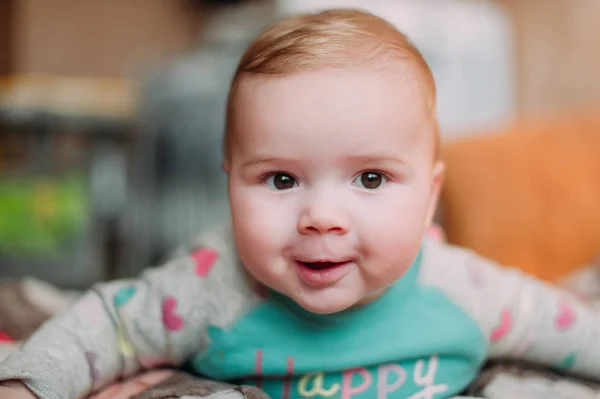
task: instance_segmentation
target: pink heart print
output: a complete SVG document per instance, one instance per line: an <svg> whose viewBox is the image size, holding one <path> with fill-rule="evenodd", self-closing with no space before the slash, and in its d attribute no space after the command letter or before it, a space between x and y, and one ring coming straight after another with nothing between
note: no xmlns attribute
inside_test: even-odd
<svg viewBox="0 0 600 399"><path fill-rule="evenodd" d="M512 316L510 310L506 308L502 310L500 317L500 323L493 329L491 333L490 338L492 342L497 342L506 336L510 331L512 327Z"/></svg>
<svg viewBox="0 0 600 399"><path fill-rule="evenodd" d="M211 249L206 248L202 248L190 254L192 258L195 262L195 273L200 277L206 277L210 272L214 263L218 257L218 253Z"/></svg>
<svg viewBox="0 0 600 399"><path fill-rule="evenodd" d="M184 324L183 318L176 313L177 304L177 300L174 296L169 296L164 298L162 305L162 317L163 325L170 331L178 331L182 329Z"/></svg>
<svg viewBox="0 0 600 399"><path fill-rule="evenodd" d="M558 312L555 318L555 327L558 332L562 332L568 329L575 323L576 315L571 302L564 298L558 301Z"/></svg>

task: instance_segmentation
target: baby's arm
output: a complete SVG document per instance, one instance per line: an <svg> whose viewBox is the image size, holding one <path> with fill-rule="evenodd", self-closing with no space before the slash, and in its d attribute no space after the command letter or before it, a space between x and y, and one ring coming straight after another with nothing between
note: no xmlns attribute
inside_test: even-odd
<svg viewBox="0 0 600 399"><path fill-rule="evenodd" d="M570 371L600 380L600 315L569 292L529 276L516 269L504 268L469 251L453 247L432 245L437 247L432 250L432 269L426 271L430 280L444 291L477 322L488 339L491 357L517 358Z"/></svg>
<svg viewBox="0 0 600 399"><path fill-rule="evenodd" d="M162 267L149 270L140 279L119 281L99 285L82 296L72 308L47 322L24 344L21 350L0 364L0 380L20 379L41 398L56 399L78 398L120 377L127 376L141 369L164 364L180 364L201 347L205 321L202 310L205 299L206 272L217 258L216 251L204 250L192 256L186 255L180 256Z"/></svg>

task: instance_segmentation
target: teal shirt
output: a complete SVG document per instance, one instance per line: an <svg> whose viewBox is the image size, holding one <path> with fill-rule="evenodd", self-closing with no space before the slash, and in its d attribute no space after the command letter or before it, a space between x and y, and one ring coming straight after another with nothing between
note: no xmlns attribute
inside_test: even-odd
<svg viewBox="0 0 600 399"><path fill-rule="evenodd" d="M210 346L193 359L192 366L197 372L215 379L236 381L261 387L273 398L295 399L300 398L412 398L446 398L460 393L474 378L486 355L486 340L477 324L437 288L421 286L418 282L420 255L407 273L375 301L362 307L330 315L319 315L308 312L287 298L272 292L267 300L259 304L225 330L213 326L209 328Z"/></svg>

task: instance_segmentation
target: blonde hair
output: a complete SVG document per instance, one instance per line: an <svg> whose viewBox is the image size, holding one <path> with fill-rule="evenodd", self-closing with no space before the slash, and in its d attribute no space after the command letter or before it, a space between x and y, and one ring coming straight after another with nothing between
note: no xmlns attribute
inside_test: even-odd
<svg viewBox="0 0 600 399"><path fill-rule="evenodd" d="M426 105L431 116L435 138L435 157L438 158L439 137L436 113L436 92L434 78L424 58L410 40L393 25L384 19L359 9L331 9L316 13L297 16L281 20L268 28L251 43L241 58L234 76L229 93L227 109L227 126L225 134L225 151L227 160L229 151L230 122L233 101L242 78L249 75L284 76L325 67L345 69L366 67L397 70L411 64L421 79Z"/></svg>

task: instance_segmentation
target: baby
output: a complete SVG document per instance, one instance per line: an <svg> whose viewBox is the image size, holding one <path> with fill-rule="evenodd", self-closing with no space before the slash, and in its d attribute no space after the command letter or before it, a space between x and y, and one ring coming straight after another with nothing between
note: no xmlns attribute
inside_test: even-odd
<svg viewBox="0 0 600 399"><path fill-rule="evenodd" d="M229 96L224 167L228 175L232 223L221 230L201 237L164 266L148 270L141 278L100 284L83 296L70 310L48 322L12 356L0 365L0 398L79 398L117 379L160 365L187 366L209 378L259 386L274 399L281 398L446 398L459 394L474 378L485 360L491 357L512 357L560 368L591 377L600 377L600 318L571 295L511 269L503 268L468 251L424 238L432 219L444 174L439 152L434 79L420 52L395 27L380 18L359 10L331 10L284 20L270 27L247 49L236 72Z"/></svg>

